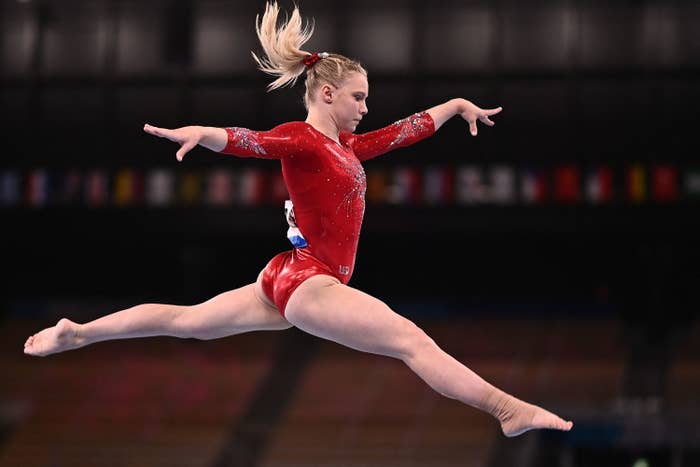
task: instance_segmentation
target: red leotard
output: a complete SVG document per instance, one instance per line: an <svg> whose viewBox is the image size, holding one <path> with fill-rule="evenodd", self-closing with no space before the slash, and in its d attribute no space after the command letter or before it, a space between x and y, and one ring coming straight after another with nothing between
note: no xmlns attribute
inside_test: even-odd
<svg viewBox="0 0 700 467"><path fill-rule="evenodd" d="M321 274L332 275L346 285L352 276L365 205L366 177L361 162L385 153L393 149L410 145L433 134L435 130L433 120L427 112L420 112L382 128L365 134L340 133L340 145L307 123L299 121L284 123L268 131L254 131L243 128L227 128L228 142L222 153L246 157L255 157L281 160L282 172L293 205L297 225L309 246L279 253L265 267L262 280L263 290L283 315L289 298L298 285L313 275Z"/></svg>

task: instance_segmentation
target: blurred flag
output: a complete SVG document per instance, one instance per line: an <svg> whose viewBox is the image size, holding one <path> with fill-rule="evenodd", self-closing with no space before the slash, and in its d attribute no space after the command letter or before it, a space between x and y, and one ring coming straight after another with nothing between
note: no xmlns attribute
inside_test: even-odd
<svg viewBox="0 0 700 467"><path fill-rule="evenodd" d="M423 179L423 190L425 202L429 204L448 204L453 200L454 192L454 181L453 170L448 167L442 167L430 166L425 169Z"/></svg>
<svg viewBox="0 0 700 467"><path fill-rule="evenodd" d="M579 169L573 165L565 165L554 168L554 200L563 203L574 203L580 200L580 176Z"/></svg>
<svg viewBox="0 0 700 467"><path fill-rule="evenodd" d="M521 193L522 201L527 204L542 204L547 200L549 188L547 174L543 169L535 168L525 168L521 174Z"/></svg>
<svg viewBox="0 0 700 467"><path fill-rule="evenodd" d="M112 198L116 206L123 206L130 202L131 192L131 183L130 174L124 169L122 169L117 171L114 177L113 189L114 190Z"/></svg>
<svg viewBox="0 0 700 467"><path fill-rule="evenodd" d="M85 179L85 201L89 207L99 207L107 204L109 200L108 194L109 192L109 178L105 171L101 169L94 169L89 171Z"/></svg>
<svg viewBox="0 0 700 467"><path fill-rule="evenodd" d="M57 203L64 205L77 205L81 203L82 195L82 188L83 177L81 172L76 169L69 169L64 172L59 174L57 172L55 196Z"/></svg>
<svg viewBox="0 0 700 467"><path fill-rule="evenodd" d="M684 178L684 196L691 200L700 200L700 167L690 167L685 171Z"/></svg>
<svg viewBox="0 0 700 467"><path fill-rule="evenodd" d="M626 175L625 179L626 191L628 200L637 203L644 201L646 197L646 177L644 169L640 164L633 164L626 167Z"/></svg>
<svg viewBox="0 0 700 467"><path fill-rule="evenodd" d="M388 189L387 174L386 170L382 168L373 168L367 172L367 189L366 198L369 203L377 204L381 204L385 202L387 198Z"/></svg>
<svg viewBox="0 0 700 467"><path fill-rule="evenodd" d="M285 200L289 199L289 195L285 183L282 173L279 170L268 174L269 186L267 199L274 205L283 204Z"/></svg>
<svg viewBox="0 0 700 467"><path fill-rule="evenodd" d="M134 204L143 207L145 204L145 173L143 169L132 170L132 200Z"/></svg>
<svg viewBox="0 0 700 467"><path fill-rule="evenodd" d="M183 172L179 180L179 188L178 197L180 204L187 206L193 205L201 202L202 194L202 178L200 174L194 171L192 172Z"/></svg>
<svg viewBox="0 0 700 467"><path fill-rule="evenodd" d="M512 166L506 165L499 165L491 168L490 173L491 184L490 189L489 201L500 204L512 204L515 200L515 172Z"/></svg>
<svg viewBox="0 0 700 467"><path fill-rule="evenodd" d="M591 169L588 171L585 184L586 198L589 202L596 204L612 202L613 194L613 172L611 168L607 166L600 166Z"/></svg>
<svg viewBox="0 0 700 467"><path fill-rule="evenodd" d="M243 204L248 205L259 205L263 200L263 196L265 192L265 177L263 171L258 168L246 168L240 175L239 180L240 198Z"/></svg>
<svg viewBox="0 0 700 467"><path fill-rule="evenodd" d="M161 207L169 206L173 204L175 196L175 178L172 169L154 169L149 172L146 180L145 195L145 200L148 206Z"/></svg>
<svg viewBox="0 0 700 467"><path fill-rule="evenodd" d="M677 168L669 165L656 165L652 167L651 174L651 179L652 191L654 199L659 202L670 202L678 199L679 190L678 183L678 175Z"/></svg>
<svg viewBox="0 0 700 467"><path fill-rule="evenodd" d="M141 174L133 169L120 169L115 176L114 185L114 201L116 205L121 207L141 204L143 200L143 184Z"/></svg>
<svg viewBox="0 0 700 467"><path fill-rule="evenodd" d="M26 196L27 204L31 207L41 207L48 204L50 195L50 188L49 184L50 180L49 174L47 170L43 168L35 168L28 171L26 186Z"/></svg>
<svg viewBox="0 0 700 467"><path fill-rule="evenodd" d="M207 182L207 191L206 200L209 205L222 206L233 204L234 199L234 186L233 173L228 169L222 168L218 168L211 171L209 174Z"/></svg>
<svg viewBox="0 0 700 467"><path fill-rule="evenodd" d="M456 198L459 203L466 204L477 204L483 202L486 197L483 173L481 168L474 166L464 166L458 169L456 183L455 182Z"/></svg>
<svg viewBox="0 0 700 467"><path fill-rule="evenodd" d="M21 201L20 173L16 170L5 170L0 175L0 205L7 207L14 207L19 205Z"/></svg>
<svg viewBox="0 0 700 467"><path fill-rule="evenodd" d="M398 167L393 172L392 177L392 181L388 188L387 197L388 202L394 204L414 204L419 202L421 195L421 177L418 169L411 167Z"/></svg>

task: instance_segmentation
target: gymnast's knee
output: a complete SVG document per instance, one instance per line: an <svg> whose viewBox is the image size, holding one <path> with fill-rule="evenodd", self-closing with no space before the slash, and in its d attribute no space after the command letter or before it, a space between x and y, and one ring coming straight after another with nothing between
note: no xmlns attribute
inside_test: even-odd
<svg viewBox="0 0 700 467"><path fill-rule="evenodd" d="M412 360L418 355L422 354L426 351L434 348L437 346L434 340L420 327L408 319L403 319L401 332L397 334L396 341L396 357L405 362Z"/></svg>
<svg viewBox="0 0 700 467"><path fill-rule="evenodd" d="M197 314L196 304L193 306L188 306L178 307L174 312L171 324L171 334L175 337L186 339L209 340L212 338L205 328L204 330Z"/></svg>

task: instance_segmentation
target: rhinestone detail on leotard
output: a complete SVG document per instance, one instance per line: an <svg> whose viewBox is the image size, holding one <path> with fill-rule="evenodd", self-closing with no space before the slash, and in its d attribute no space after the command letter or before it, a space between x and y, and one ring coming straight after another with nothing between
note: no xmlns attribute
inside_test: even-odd
<svg viewBox="0 0 700 467"><path fill-rule="evenodd" d="M229 137L229 142L242 149L252 151L258 155L266 155L267 153L259 141L255 131L239 127L229 127L228 130L230 130Z"/></svg>

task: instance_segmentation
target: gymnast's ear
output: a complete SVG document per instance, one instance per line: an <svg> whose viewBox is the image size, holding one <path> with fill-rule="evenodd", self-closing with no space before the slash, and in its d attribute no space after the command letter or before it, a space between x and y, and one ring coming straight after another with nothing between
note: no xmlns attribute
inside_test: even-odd
<svg viewBox="0 0 700 467"><path fill-rule="evenodd" d="M322 101L328 104L332 103L333 99L333 94L335 90L335 88L331 85L327 83L326 83L321 86L319 93Z"/></svg>

